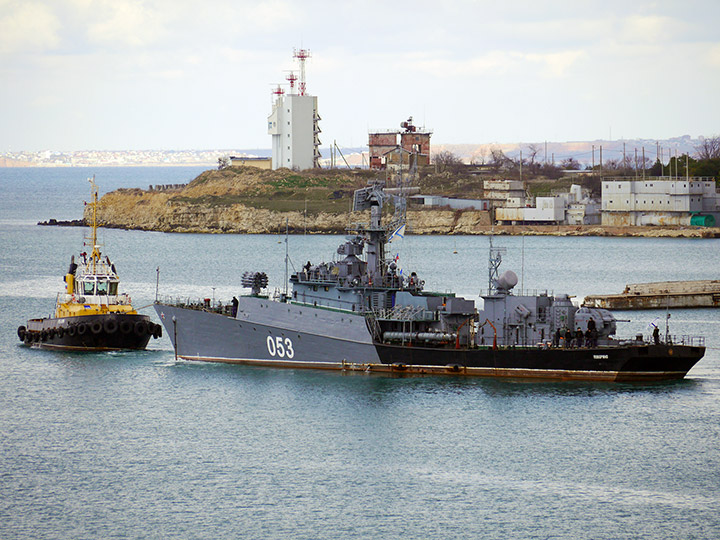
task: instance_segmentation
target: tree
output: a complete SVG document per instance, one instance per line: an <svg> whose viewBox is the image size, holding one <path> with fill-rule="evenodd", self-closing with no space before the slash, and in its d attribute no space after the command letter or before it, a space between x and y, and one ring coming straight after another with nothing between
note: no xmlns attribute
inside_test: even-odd
<svg viewBox="0 0 720 540"><path fill-rule="evenodd" d="M462 159L450 151L444 150L434 155L433 160L436 165L439 172L448 171L454 173L460 172L465 167Z"/></svg>
<svg viewBox="0 0 720 540"><path fill-rule="evenodd" d="M700 160L704 160L720 158L720 136L717 135L709 138L701 138L701 143L695 147L697 159Z"/></svg>
<svg viewBox="0 0 720 540"><path fill-rule="evenodd" d="M491 156L489 164L494 172L497 173L506 166L509 161L509 159L500 148L492 148L491 151Z"/></svg>
<svg viewBox="0 0 720 540"><path fill-rule="evenodd" d="M528 147L528 168L530 174L536 174L540 164L536 162L537 155L540 151L540 147L535 144L530 144Z"/></svg>
<svg viewBox="0 0 720 540"><path fill-rule="evenodd" d="M578 170L581 168L581 164L571 156L561 161L561 165L562 169L567 170Z"/></svg>

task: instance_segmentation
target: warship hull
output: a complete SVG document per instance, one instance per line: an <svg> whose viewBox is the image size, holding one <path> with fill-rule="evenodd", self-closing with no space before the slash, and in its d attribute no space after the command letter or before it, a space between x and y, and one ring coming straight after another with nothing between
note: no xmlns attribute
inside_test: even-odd
<svg viewBox="0 0 720 540"><path fill-rule="evenodd" d="M58 318L29 319L26 326L18 328L18 336L25 345L49 349L83 351L131 350L144 349L152 336L159 337L162 332L160 325L154 324L148 316L136 314L98 314L92 315Z"/></svg>
<svg viewBox="0 0 720 540"><path fill-rule="evenodd" d="M246 364L329 369L341 369L350 364L381 364L363 315L278 302L252 297L241 297L236 317L198 309L156 303L155 308L179 358L194 360Z"/></svg>
<svg viewBox="0 0 720 540"><path fill-rule="evenodd" d="M669 345L631 344L606 347L568 349L519 347L499 348L451 349L382 344L378 344L377 349L382 363L393 366L395 370L408 370L414 372L445 372L488 377L503 377L557 380L584 380L626 382L682 379L687 373L704 355L705 347L682 345Z"/></svg>
<svg viewBox="0 0 720 540"><path fill-rule="evenodd" d="M296 368L335 369L370 372L465 375L470 376L556 380L633 381L656 381L682 379L704 354L704 347L681 345L622 345L607 347L569 349L520 347L457 349L395 345L374 342L363 315L277 302L255 298L242 297L236 317L206 311L157 303L155 308L179 357L188 360Z"/></svg>

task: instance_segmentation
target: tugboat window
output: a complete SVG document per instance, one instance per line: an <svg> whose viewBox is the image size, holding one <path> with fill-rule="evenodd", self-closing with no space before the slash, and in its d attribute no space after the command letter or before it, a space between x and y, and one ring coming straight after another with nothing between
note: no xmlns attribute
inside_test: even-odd
<svg viewBox="0 0 720 540"><path fill-rule="evenodd" d="M100 295L106 295L108 291L108 282L106 281L99 281L97 287L97 294Z"/></svg>
<svg viewBox="0 0 720 540"><path fill-rule="evenodd" d="M86 295L94 295L94 282L83 282L83 294Z"/></svg>
<svg viewBox="0 0 720 540"><path fill-rule="evenodd" d="M112 295L117 295L118 287L118 283L116 282L110 282L109 285L109 294Z"/></svg>

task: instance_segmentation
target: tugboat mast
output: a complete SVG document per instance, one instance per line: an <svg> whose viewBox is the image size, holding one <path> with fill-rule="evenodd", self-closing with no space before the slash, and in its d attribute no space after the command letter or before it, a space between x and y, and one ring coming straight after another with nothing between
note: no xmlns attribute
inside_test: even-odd
<svg viewBox="0 0 720 540"><path fill-rule="evenodd" d="M91 257L92 265L92 273L96 273L96 264L100 261L101 255L97 241L97 209L98 189L95 183L95 175L87 180L91 183L91 194L92 202L86 204L91 207L92 211L91 233L91 237L90 239L92 247Z"/></svg>

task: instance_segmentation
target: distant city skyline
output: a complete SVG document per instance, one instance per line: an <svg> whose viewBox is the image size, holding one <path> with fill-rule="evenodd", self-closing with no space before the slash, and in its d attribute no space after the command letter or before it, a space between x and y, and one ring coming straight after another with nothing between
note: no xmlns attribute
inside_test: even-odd
<svg viewBox="0 0 720 540"><path fill-rule="evenodd" d="M322 146L360 147L366 145L368 130L398 127L408 116L432 131L437 144L510 143L521 141L578 141L712 136L720 133L720 32L720 3L714 0L670 1L536 2L525 0L509 3L461 0L382 3L374 0L358 5L319 1L140 0L35 0L28 2L0 1L0 119L0 153L24 151L102 149L270 148L266 117L271 113L271 91L294 68L293 47L307 47L312 55L307 66L307 93L318 96Z"/></svg>
<svg viewBox="0 0 720 540"><path fill-rule="evenodd" d="M668 139L635 139L615 141L602 140L562 142L552 141L473 144L469 143L447 144L431 143L431 154L449 151L466 162L479 164L490 162L492 150L500 149L509 157L517 159L522 151L523 159L557 164L570 157L584 165L599 164L621 159L625 153L630 160L634 161L634 152L638 151L638 158L644 156L652 163L659 157L666 164L672 156L685 154L694 155L702 140L685 135ZM271 156L271 148L245 149L239 148L227 149L152 150L87 150L65 151L55 150L8 152L0 152L0 167L37 166L120 166L146 165L165 166L181 165L216 166L219 159L228 156ZM346 161L352 167L368 165L368 148L367 144L354 147L340 147ZM321 147L321 167L331 166L329 148ZM341 166L345 163L338 155L336 165Z"/></svg>

